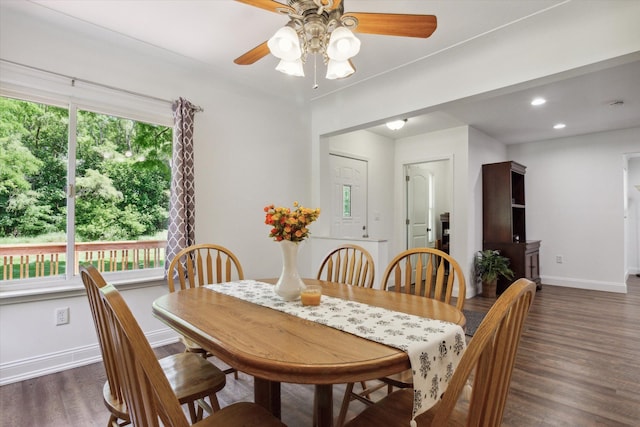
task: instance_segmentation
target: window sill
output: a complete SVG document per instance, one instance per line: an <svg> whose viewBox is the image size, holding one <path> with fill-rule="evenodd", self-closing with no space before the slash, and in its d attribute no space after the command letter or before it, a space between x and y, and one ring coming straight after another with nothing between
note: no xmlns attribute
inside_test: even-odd
<svg viewBox="0 0 640 427"><path fill-rule="evenodd" d="M86 291L80 280L78 279L72 282L58 286L36 288L15 290L6 290L0 292L0 306L7 305L39 301L59 299L82 296L86 295ZM166 285L166 280L161 276L143 278L116 280L108 280L108 282L114 285L120 291Z"/></svg>

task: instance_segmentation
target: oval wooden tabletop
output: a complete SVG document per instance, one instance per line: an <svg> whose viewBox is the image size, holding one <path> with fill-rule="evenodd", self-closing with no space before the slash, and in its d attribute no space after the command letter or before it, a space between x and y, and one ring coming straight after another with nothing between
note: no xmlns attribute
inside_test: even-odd
<svg viewBox="0 0 640 427"><path fill-rule="evenodd" d="M248 374L273 381L314 384L331 384L358 381L383 377L410 368L409 358L405 352L333 328L248 302L204 288L198 287L167 294L157 299L153 304L154 315L177 331L193 340L233 367ZM351 300L425 317L449 321L464 326L466 321L463 314L453 306L439 301L412 295L352 286L304 278L305 283L321 284L325 295ZM275 283L275 278L260 281Z"/></svg>

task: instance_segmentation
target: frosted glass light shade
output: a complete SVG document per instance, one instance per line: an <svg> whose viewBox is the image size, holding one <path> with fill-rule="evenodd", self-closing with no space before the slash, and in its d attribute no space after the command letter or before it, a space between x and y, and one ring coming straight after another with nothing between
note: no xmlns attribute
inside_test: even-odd
<svg viewBox="0 0 640 427"><path fill-rule="evenodd" d="M300 58L291 61L287 61L283 59L280 61L276 67L276 71L277 70L286 74L299 77L304 77L304 71L302 62Z"/></svg>
<svg viewBox="0 0 640 427"><path fill-rule="evenodd" d="M268 40L267 44L271 53L278 58L288 61L293 61L300 58L302 54L298 35L293 28L286 26L281 28Z"/></svg>
<svg viewBox="0 0 640 427"><path fill-rule="evenodd" d="M326 79L330 79L330 80L343 78L353 74L355 70L348 60L340 61L331 59L328 61L327 68Z"/></svg>
<svg viewBox="0 0 640 427"><path fill-rule="evenodd" d="M344 27L337 27L331 34L328 46L326 51L329 58L338 61L345 61L355 56L359 52L361 43L359 39L355 37L351 31Z"/></svg>

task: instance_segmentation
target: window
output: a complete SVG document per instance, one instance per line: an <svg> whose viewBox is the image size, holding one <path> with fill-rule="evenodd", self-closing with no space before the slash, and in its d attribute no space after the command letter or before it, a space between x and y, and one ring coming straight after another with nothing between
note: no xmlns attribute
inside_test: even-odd
<svg viewBox="0 0 640 427"><path fill-rule="evenodd" d="M37 96L31 97L23 96L0 96L0 290L15 290L64 286L76 280L79 262L91 262L111 279L157 277L162 274L168 215L172 130L169 126L170 110L166 104L167 117L163 117L158 124L138 119L146 115L132 113L129 102L122 115L117 114L118 108L95 107L48 99L44 102Z"/></svg>
<svg viewBox="0 0 640 427"><path fill-rule="evenodd" d="M343 203L342 202L343 210L343 215L342 213L343 218L349 218L352 216L351 209L351 186L349 185L343 185L342 197Z"/></svg>

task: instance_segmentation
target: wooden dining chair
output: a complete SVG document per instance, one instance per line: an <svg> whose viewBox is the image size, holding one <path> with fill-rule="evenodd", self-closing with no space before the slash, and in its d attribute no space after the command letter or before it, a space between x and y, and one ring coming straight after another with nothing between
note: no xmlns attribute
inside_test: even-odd
<svg viewBox="0 0 640 427"><path fill-rule="evenodd" d="M187 427L189 424L174 391L144 334L121 295L113 285L106 285L99 289L99 302L104 308L103 327L109 333L115 356L114 362L120 373L120 384L131 422L134 427L157 427L161 426L180 427ZM192 425L199 427L239 427L250 426L279 427L286 426L265 409L257 404L248 402L233 403ZM207 362L195 355L187 353L181 355L192 356L201 361Z"/></svg>
<svg viewBox="0 0 640 427"><path fill-rule="evenodd" d="M517 351L525 321L535 296L536 287L535 283L526 279L519 279L502 294L489 311L471 340L457 367L441 400L429 410L417 416L415 420L418 427L433 426L476 426L491 427L501 425L505 404L507 398ZM412 389L399 389L372 405L346 424L347 427L394 426L408 426L411 420L414 398ZM467 410L458 402L468 384L468 380L472 383ZM469 380L473 372L473 380Z"/></svg>
<svg viewBox="0 0 640 427"><path fill-rule="evenodd" d="M205 243L193 245L179 251L170 263L167 271L168 291L173 292L177 289L183 289L212 284L244 279L243 269L237 257L228 248L218 245ZM210 357L211 354L194 342L186 337L182 336L181 340L185 346L185 351L199 354L205 358ZM236 369L228 368L224 372L234 374L235 379L239 378Z"/></svg>
<svg viewBox="0 0 640 427"><path fill-rule="evenodd" d="M381 285L382 289L389 290L389 281L393 278L393 291L409 293L439 300L451 305L454 288L457 288L456 309L462 310L465 302L466 288L465 278L462 269L457 261L447 253L436 248L411 248L398 254L388 265L383 275Z"/></svg>
<svg viewBox="0 0 640 427"><path fill-rule="evenodd" d="M318 271L317 279L358 286L372 288L375 276L375 271L373 258L367 250L360 246L351 244L345 244L334 249L326 255L322 262Z"/></svg>
<svg viewBox="0 0 640 427"><path fill-rule="evenodd" d="M191 422L196 422L202 418L204 408L210 413L220 409L216 393L224 387L226 382L225 374L213 365L197 355L190 353L181 353L163 358L157 362L161 368L163 377L165 377L180 404L187 404L191 418ZM107 426L117 426L119 421L126 423L131 421L123 392L123 377L128 374L117 363L117 348L112 339L112 333L100 292L107 285L102 275L92 266L80 266L81 277L86 290L106 372L107 380L103 388L103 401L111 413ZM204 398L209 397L211 405L206 404Z"/></svg>
<svg viewBox="0 0 640 427"><path fill-rule="evenodd" d="M170 292L174 292L176 288L176 281L179 285L179 289L183 289L212 284L244 279L242 267L237 257L228 249L222 246L213 244L196 244L183 249L171 260L167 272L167 279Z"/></svg>
<svg viewBox="0 0 640 427"><path fill-rule="evenodd" d="M382 278L381 288L390 291L390 281L393 279L393 287L392 291L409 293L439 300L452 305L453 297L453 290L457 287L457 295L455 306L458 310L462 310L465 302L466 286L465 278L459 263L446 252L433 248L413 248L402 252L395 257L386 268ZM388 386L388 393L392 392L394 387L407 389L413 387L413 375L410 369L399 373L379 379ZM352 399L347 401L345 396L336 425L341 426L345 419L349 403ZM370 401L359 399L365 403L371 403ZM350 391L349 383L346 391Z"/></svg>
<svg viewBox="0 0 640 427"><path fill-rule="evenodd" d="M388 265L383 276L381 287L388 291L390 279L394 279L393 291L410 293L439 300L452 305L453 297L453 290L457 287L458 294L455 305L457 309L462 311L465 302L466 288L465 278L459 263L447 253L438 249L430 248L412 248L397 255ZM403 388L410 388L413 384L413 376L411 370L407 370L381 379L389 385L389 393L394 387Z"/></svg>
<svg viewBox="0 0 640 427"><path fill-rule="evenodd" d="M317 279L357 286L371 288L373 287L375 276L375 268L373 258L368 251L359 245L349 244L344 244L332 250L326 255L321 264L317 274ZM355 392L354 389L355 383L347 383L340 412L337 420L336 425L340 426L343 421L348 409L349 403L353 400L358 400L366 404L371 404L370 394L385 386L385 384L378 383L372 386L367 385L365 381L360 382L361 391Z"/></svg>

